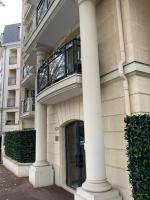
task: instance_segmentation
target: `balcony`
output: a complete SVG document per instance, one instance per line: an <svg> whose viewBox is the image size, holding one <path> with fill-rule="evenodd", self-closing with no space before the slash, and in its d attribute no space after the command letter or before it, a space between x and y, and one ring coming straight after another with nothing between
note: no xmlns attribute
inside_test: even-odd
<svg viewBox="0 0 150 200"><path fill-rule="evenodd" d="M37 7L37 19L36 17L37 21L37 25L40 23L47 12L52 5L54 1L55 0L41 0Z"/></svg>
<svg viewBox="0 0 150 200"><path fill-rule="evenodd" d="M17 56L10 56L9 59L9 65L12 65L17 64Z"/></svg>
<svg viewBox="0 0 150 200"><path fill-rule="evenodd" d="M26 34L25 37L24 44L26 53L29 54L28 63L29 65L33 65L33 67L36 63L36 59L35 58L36 56L34 51L32 51L36 44L40 44L48 47L55 48L57 44L58 46L58 41L61 41L64 36L67 35L70 30L75 30L79 32L79 11L78 4L74 2L76 1L58 0L41 0L39 4L36 7L33 13L34 16L33 21L33 25L32 34L28 36Z"/></svg>
<svg viewBox="0 0 150 200"><path fill-rule="evenodd" d="M8 86L16 85L16 78L14 77L9 77L8 80Z"/></svg>
<svg viewBox="0 0 150 200"><path fill-rule="evenodd" d="M23 79L25 79L28 75L29 77L30 70L30 66L29 65L25 65L23 68Z"/></svg>
<svg viewBox="0 0 150 200"><path fill-rule="evenodd" d="M21 114L21 118L34 118L35 104L34 98L26 98L23 102L22 100L22 104L21 107L22 105Z"/></svg>
<svg viewBox="0 0 150 200"><path fill-rule="evenodd" d="M37 78L37 91L38 95L37 98L40 102L45 103L45 97L48 101L48 102L53 104L71 97L79 95L82 93L81 86L81 59L80 44L80 40L78 39L74 39L65 45L56 52L49 57L40 68L38 71Z"/></svg>
<svg viewBox="0 0 150 200"><path fill-rule="evenodd" d="M14 108L15 106L15 98L8 98L7 103L7 107L10 108Z"/></svg>
<svg viewBox="0 0 150 200"><path fill-rule="evenodd" d="M30 88L34 88L35 86L35 80L34 71L33 67L28 66L30 65L25 65L23 68L23 79L21 83L23 87Z"/></svg>

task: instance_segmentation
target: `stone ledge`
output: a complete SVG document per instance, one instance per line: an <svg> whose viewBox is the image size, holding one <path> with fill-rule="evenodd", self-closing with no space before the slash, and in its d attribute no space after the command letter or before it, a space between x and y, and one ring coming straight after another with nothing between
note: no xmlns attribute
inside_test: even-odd
<svg viewBox="0 0 150 200"><path fill-rule="evenodd" d="M20 163L14 160L7 156L3 156L3 164L4 166L18 177L28 177L29 175L29 167L33 164L31 163Z"/></svg>

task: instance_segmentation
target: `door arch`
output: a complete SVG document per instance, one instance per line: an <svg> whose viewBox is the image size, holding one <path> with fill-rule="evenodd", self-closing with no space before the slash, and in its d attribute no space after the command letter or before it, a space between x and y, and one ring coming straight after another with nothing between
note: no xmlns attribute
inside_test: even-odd
<svg viewBox="0 0 150 200"><path fill-rule="evenodd" d="M66 126L65 129L65 134L66 152L66 182L67 186L71 187L71 188L75 189L78 187L80 187L85 180L86 175L85 164L85 160L84 141L84 125L83 121L74 121Z"/></svg>

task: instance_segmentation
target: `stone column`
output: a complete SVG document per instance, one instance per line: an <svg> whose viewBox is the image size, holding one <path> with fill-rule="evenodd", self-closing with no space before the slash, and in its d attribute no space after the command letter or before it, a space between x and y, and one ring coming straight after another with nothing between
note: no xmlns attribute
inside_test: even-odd
<svg viewBox="0 0 150 200"><path fill-rule="evenodd" d="M46 166L48 165L47 158L47 109L46 105L43 105L38 102L36 102L35 105L35 120L36 138L36 161L33 165L38 167L39 166Z"/></svg>
<svg viewBox="0 0 150 200"><path fill-rule="evenodd" d="M42 187L52 185L54 181L53 180L54 173L53 172L52 166L50 166L47 160L47 106L45 105L43 105L35 100L35 120L36 140L36 160L34 164L30 167L29 174L29 180L31 184L35 187ZM37 59L37 72L41 65L46 55L44 51L38 49L36 53ZM36 92L37 90L36 83L37 81L35 83Z"/></svg>
<svg viewBox="0 0 150 200"><path fill-rule="evenodd" d="M81 188L78 188L75 197L76 200L97 200L101 199L103 200L108 199L109 195L111 197L110 200L120 199L118 192L111 189L111 186L106 179L105 164L104 140L102 124L101 114L101 96L100 79L99 64L98 47L97 34L96 17L95 0L78 0L79 4L80 24L81 49L82 63L82 75L83 97L84 120L85 136L85 141L86 163L86 180L83 184Z"/></svg>

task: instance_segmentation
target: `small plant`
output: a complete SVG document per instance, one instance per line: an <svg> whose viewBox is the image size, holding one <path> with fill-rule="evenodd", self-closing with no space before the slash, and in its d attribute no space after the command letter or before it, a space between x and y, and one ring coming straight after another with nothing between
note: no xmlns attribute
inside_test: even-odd
<svg viewBox="0 0 150 200"><path fill-rule="evenodd" d="M127 116L125 119L126 126L125 129L125 139L126 139L128 143L127 148L128 164L129 178L130 182L132 185L132 191L134 200L150 200L150 115L143 114L145 115L131 116Z"/></svg>
<svg viewBox="0 0 150 200"><path fill-rule="evenodd" d="M5 136L5 154L9 157L21 163L30 163L35 161L35 136L36 138L35 130L25 130L21 131L17 131L7 132Z"/></svg>

